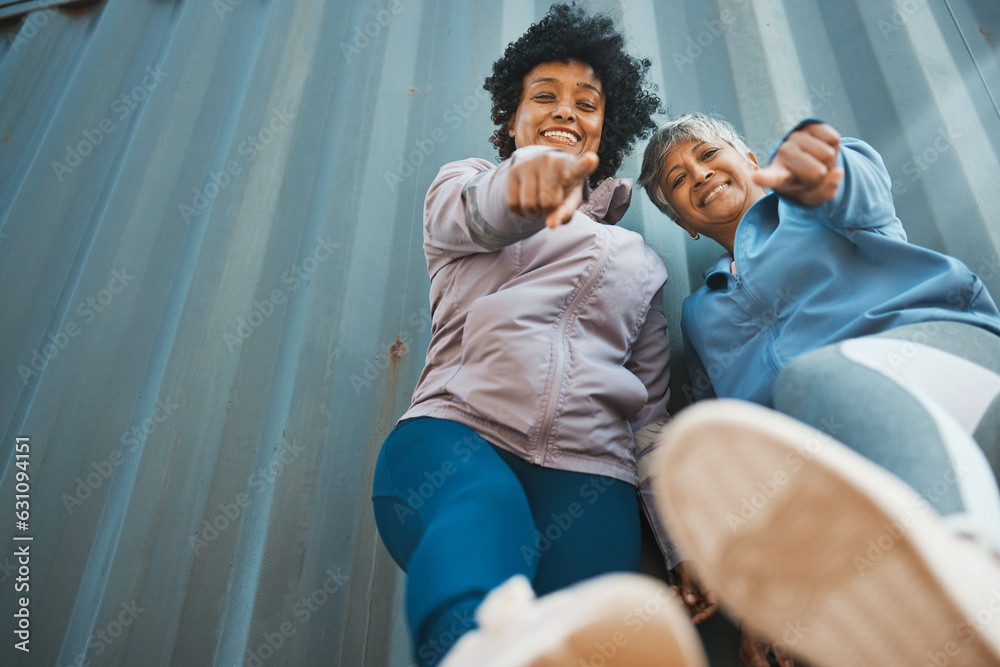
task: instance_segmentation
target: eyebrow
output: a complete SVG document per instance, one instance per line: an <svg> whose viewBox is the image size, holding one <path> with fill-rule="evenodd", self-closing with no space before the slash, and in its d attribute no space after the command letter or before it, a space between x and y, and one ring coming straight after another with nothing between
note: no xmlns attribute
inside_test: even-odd
<svg viewBox="0 0 1000 667"><path fill-rule="evenodd" d="M532 79L529 85L545 82L550 83L561 83L558 79L550 77ZM587 88L593 91L599 95L602 95L601 91L593 85L583 82L578 82L576 86Z"/></svg>
<svg viewBox="0 0 1000 667"><path fill-rule="evenodd" d="M670 174L676 169L680 167L680 165L675 165L669 170L668 170L665 176L665 180L669 180ZM694 153L706 142L698 142L697 144L693 145L690 152Z"/></svg>

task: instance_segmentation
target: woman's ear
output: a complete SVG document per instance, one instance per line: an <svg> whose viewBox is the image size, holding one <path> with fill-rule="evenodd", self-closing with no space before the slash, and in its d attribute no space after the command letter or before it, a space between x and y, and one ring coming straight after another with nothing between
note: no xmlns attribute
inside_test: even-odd
<svg viewBox="0 0 1000 667"><path fill-rule="evenodd" d="M516 111L512 114L508 124L508 135L513 138L515 135L515 130L517 115Z"/></svg>
<svg viewBox="0 0 1000 667"><path fill-rule="evenodd" d="M696 233L692 232L691 228L685 223L681 221L676 221L675 219L675 224L687 233L689 236L694 237Z"/></svg>
<svg viewBox="0 0 1000 667"><path fill-rule="evenodd" d="M753 164L755 168L759 169L760 166L756 157L753 152L748 152L747 157L748 161Z"/></svg>

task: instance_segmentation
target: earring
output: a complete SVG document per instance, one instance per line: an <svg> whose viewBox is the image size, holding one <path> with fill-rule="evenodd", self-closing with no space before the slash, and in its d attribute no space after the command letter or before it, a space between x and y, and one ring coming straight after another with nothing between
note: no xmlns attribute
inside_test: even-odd
<svg viewBox="0 0 1000 667"><path fill-rule="evenodd" d="M700 233L696 233L694 234L690 234L690 237L691 239L696 241L700 239Z"/></svg>

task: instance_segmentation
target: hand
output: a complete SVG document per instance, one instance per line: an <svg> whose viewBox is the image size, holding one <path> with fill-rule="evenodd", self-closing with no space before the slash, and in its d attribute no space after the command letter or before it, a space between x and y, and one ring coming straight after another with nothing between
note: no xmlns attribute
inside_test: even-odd
<svg viewBox="0 0 1000 667"><path fill-rule="evenodd" d="M694 624L699 624L715 617L718 611L718 605L712 592L703 592L686 560L675 566L672 571L678 584L670 587L673 592L678 596L685 605Z"/></svg>
<svg viewBox="0 0 1000 667"><path fill-rule="evenodd" d="M586 179L597 169L600 160L595 152L587 152L577 156L561 151L548 151L525 158L516 159L508 175L506 197L508 209L515 215L528 218L536 218L546 214L546 226L550 228L569 222L573 214L583 201L583 186Z"/></svg>
<svg viewBox="0 0 1000 667"><path fill-rule="evenodd" d="M844 175L844 170L835 166L839 148L840 134L830 126L823 123L811 123L789 135L778 149L769 166L755 172L752 177L756 184L773 190L782 196L807 206L815 206L831 201L836 195L839 184Z"/></svg>
<svg viewBox="0 0 1000 667"><path fill-rule="evenodd" d="M774 649L775 658L779 667L795 667L793 660L787 653L776 646L772 647L768 641L744 626L741 631L741 642L739 656L745 667L770 667L766 656L770 648Z"/></svg>

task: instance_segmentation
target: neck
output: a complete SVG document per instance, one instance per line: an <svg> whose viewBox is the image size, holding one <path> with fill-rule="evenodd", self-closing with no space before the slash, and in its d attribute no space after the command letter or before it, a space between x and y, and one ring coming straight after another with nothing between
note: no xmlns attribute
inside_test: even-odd
<svg viewBox="0 0 1000 667"><path fill-rule="evenodd" d="M709 237L721 245L732 255L734 252L735 228L731 229L727 229L723 234Z"/></svg>
<svg viewBox="0 0 1000 667"><path fill-rule="evenodd" d="M734 243L736 231L740 222L752 206L767 194L761 189L740 214L738 218L722 227L716 234L709 236L714 240L725 248L731 255L734 254Z"/></svg>

